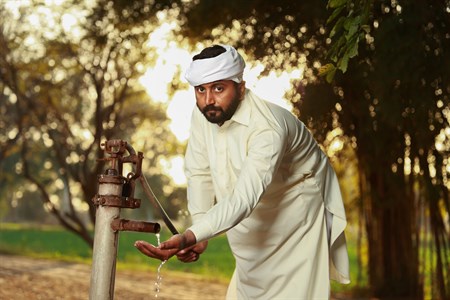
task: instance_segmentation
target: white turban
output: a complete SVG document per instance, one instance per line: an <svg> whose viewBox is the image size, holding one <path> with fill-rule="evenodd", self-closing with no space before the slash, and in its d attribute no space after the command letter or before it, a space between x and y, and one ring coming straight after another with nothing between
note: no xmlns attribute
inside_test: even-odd
<svg viewBox="0 0 450 300"><path fill-rule="evenodd" d="M195 86L220 80L232 80L238 83L242 82L243 72L245 67L245 63L241 55L232 46L224 45L219 45L226 49L226 51L215 57L202 59L193 60L186 72L185 77L191 86Z"/></svg>

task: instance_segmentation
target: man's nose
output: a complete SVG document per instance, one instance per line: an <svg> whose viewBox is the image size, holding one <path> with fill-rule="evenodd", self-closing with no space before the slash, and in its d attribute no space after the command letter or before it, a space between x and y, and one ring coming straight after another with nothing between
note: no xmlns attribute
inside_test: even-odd
<svg viewBox="0 0 450 300"><path fill-rule="evenodd" d="M212 92L208 91L207 91L205 97L205 103L206 105L215 104L214 94L213 96Z"/></svg>

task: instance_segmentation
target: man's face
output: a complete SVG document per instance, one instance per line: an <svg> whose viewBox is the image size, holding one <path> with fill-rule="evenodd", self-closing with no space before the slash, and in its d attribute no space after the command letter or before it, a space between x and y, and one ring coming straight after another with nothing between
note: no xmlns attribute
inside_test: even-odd
<svg viewBox="0 0 450 300"><path fill-rule="evenodd" d="M236 110L242 98L242 96L245 90L245 83L243 82L238 84L230 80L221 80L204 84L195 87L195 93L197 106L209 122L221 125L232 117Z"/></svg>

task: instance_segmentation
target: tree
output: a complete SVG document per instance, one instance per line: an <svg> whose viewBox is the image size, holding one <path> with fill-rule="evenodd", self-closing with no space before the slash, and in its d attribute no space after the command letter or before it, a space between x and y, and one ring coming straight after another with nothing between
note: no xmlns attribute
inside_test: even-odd
<svg viewBox="0 0 450 300"><path fill-rule="evenodd" d="M450 291L448 277L449 232L445 224L445 216L449 211L447 172L449 147L441 143L449 138L444 136L449 127L449 95L450 91L448 54L450 47L448 32L450 21L448 17L449 3L397 2L384 3L377 1L350 1L335 6L334 12L341 12L341 17L334 23L335 45L344 37L346 42L341 42L341 52L334 57L337 62L345 55L342 49L356 49L358 42L352 44L350 34L360 37L360 55L350 63L348 73L336 78L332 85L342 96L337 95L336 100L340 105L339 119L347 134L360 141L365 139L366 148L357 147L358 157L366 183L363 190L365 204L371 268L371 283L378 295L395 294L409 296L422 296L424 282L423 269L431 268L433 288L430 296L448 298ZM348 18L354 7L364 7L365 11ZM355 109L355 102L362 102L370 110ZM423 246L431 234L432 247ZM431 265L421 258L431 256ZM375 164L367 159L378 157ZM390 282L397 282L393 287Z"/></svg>
<svg viewBox="0 0 450 300"><path fill-rule="evenodd" d="M163 106L151 102L144 90L139 84L138 79L155 58L155 54L145 45L149 34L158 24L157 12L172 8L171 1L133 1L100 1L66 2L61 6L47 6L36 0L29 5L2 5L0 29L0 76L2 121L0 163L2 170L2 181L8 184L18 179L10 176L16 171L21 175L23 185L31 183L39 193L46 209L53 214L64 227L78 235L92 247L93 240L89 229L95 220L95 208L91 201L96 191L97 175L103 173L103 163L96 160L103 156L100 143L111 138L127 140L132 143L137 130L146 130L148 134L144 149L136 149L143 152L152 172L150 182L168 183L168 178L163 176L157 165L160 157L180 153L183 149L168 130L167 120ZM83 209L88 211L88 221L82 220ZM176 189L172 194L179 198L179 193ZM159 194L163 188L154 191Z"/></svg>
<svg viewBox="0 0 450 300"><path fill-rule="evenodd" d="M358 162L360 192L369 246L369 274L372 293L376 297L437 298L448 299L450 290L448 253L450 245L448 215L450 211L449 198L449 174L450 70L449 51L450 5L448 1L363 1L329 0L330 10L314 1L232 1L220 2L203 0L186 7L182 33L196 41L201 39L211 42L232 43L265 64L267 70L284 70L305 65L304 77L293 83L294 89L289 95L300 118L307 123L319 141L325 142L328 133L336 128L341 128L346 139L353 148ZM425 283L432 290L425 293ZM220 17L204 19L208 15ZM322 75L328 75L327 83Z"/></svg>

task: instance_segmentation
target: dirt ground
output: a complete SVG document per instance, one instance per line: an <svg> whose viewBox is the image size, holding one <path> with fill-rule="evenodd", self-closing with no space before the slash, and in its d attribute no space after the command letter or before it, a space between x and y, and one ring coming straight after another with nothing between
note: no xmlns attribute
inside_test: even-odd
<svg viewBox="0 0 450 300"><path fill-rule="evenodd" d="M85 300L89 298L90 277L91 265L63 262L54 260L40 259L11 255L0 254L0 300L35 300L39 299L52 300ZM156 298L155 291L156 272L130 271L118 270L116 275L114 300L148 300L152 299L171 300L185 300L196 299L208 300L225 299L227 284L202 278L193 274L169 272L163 267L161 271L162 278L161 289ZM369 298L358 298L345 294L335 295L331 295L331 300L366 300Z"/></svg>
<svg viewBox="0 0 450 300"><path fill-rule="evenodd" d="M0 254L0 300L42 299L49 300L66 300L88 299L91 267L90 265L72 263ZM167 273L163 267L161 271L163 276L160 293L155 297L155 287L156 273L137 271L127 271L117 270L115 288L115 299L137 300L160 299L174 300L183 299L223 299L226 293L227 285L222 283L208 281L194 275L173 273Z"/></svg>

